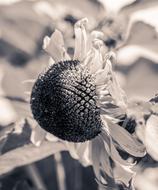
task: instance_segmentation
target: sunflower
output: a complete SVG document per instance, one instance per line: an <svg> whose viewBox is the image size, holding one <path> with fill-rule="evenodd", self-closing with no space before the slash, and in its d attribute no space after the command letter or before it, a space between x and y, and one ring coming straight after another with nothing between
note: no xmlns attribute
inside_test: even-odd
<svg viewBox="0 0 158 190"><path fill-rule="evenodd" d="M130 174L130 178L134 173L131 169L135 163L131 163L125 160L120 156L119 151L124 151L133 156L137 157L141 157L145 155L145 148L140 142L120 125L119 124L126 115L127 107L127 101L125 93L121 88L116 78L113 68L116 62L115 53L111 52L107 52L107 48L104 46L103 37L103 33L99 31L93 31L87 35L86 29L88 21L86 17L76 22L74 27L75 37L75 45L73 58L68 54L64 45L64 41L62 33L59 30L55 30L51 37L46 36L44 39L43 49L51 56L49 66L44 72L40 74L33 87L32 90L30 103L33 116L41 128L58 138L56 139L66 144L70 153L74 158L79 160L85 165L92 165L98 182L101 186L113 189L117 189L118 185L118 181L122 180L122 176L118 176L113 171L113 165L118 166L124 171Z"/></svg>

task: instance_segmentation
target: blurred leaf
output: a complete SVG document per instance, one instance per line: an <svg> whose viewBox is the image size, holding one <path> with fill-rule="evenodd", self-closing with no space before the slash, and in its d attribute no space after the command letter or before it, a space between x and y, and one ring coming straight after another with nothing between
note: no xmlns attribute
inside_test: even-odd
<svg viewBox="0 0 158 190"><path fill-rule="evenodd" d="M137 0L120 0L114 1L116 0L109 0L111 1L107 0L99 0L99 2L101 2L105 7L107 12L112 13L110 12L114 13L117 13L124 7L130 4L131 4Z"/></svg>
<svg viewBox="0 0 158 190"><path fill-rule="evenodd" d="M131 15L128 15L128 20L130 21L125 21L128 23L128 27L126 27L126 38L125 36L123 47L119 47L118 58L119 63L126 65L129 65L134 63L141 57L143 57L153 61L156 63L158 62L158 57L157 53L158 49L158 29L158 25L157 21L158 17L158 2L153 0L154 1L148 1L148 4L151 5L151 9L145 6L147 2L142 1L142 7L144 4L145 8L143 10L143 7L139 9L139 2L134 5L133 7L137 8L136 9ZM125 14L123 11L122 15L124 18ZM132 4L131 7L132 9Z"/></svg>
<svg viewBox="0 0 158 190"><path fill-rule="evenodd" d="M31 132L31 128L26 121L26 120L23 122L18 123L20 122L18 122L11 132L6 136L6 139L2 149L1 152L3 154L7 152L23 146L30 143L31 142L30 140Z"/></svg>
<svg viewBox="0 0 158 190"><path fill-rule="evenodd" d="M148 168L143 171L140 173L138 173L134 179L134 186L135 184L136 189L141 190L157 190L158 185L157 181L158 183L158 168L156 167L154 168Z"/></svg>
<svg viewBox="0 0 158 190"><path fill-rule="evenodd" d="M0 175L4 174L8 172L17 167L32 163L45 158L60 151L66 150L66 148L63 143L54 143L46 141L44 141L41 145L40 147L37 147L32 144L27 144L24 146L20 148L17 148L6 153L0 156Z"/></svg>
<svg viewBox="0 0 158 190"><path fill-rule="evenodd" d="M0 109L1 107L0 112L0 125L4 126L9 124L13 122L17 119L17 116L15 111L11 104L8 100L4 98L5 94L4 90L2 89L2 85L4 73L3 69L0 68Z"/></svg>
<svg viewBox="0 0 158 190"><path fill-rule="evenodd" d="M36 189L31 187L27 181L23 180L19 181L17 181L17 182L13 188L12 190L38 190Z"/></svg>
<svg viewBox="0 0 158 190"><path fill-rule="evenodd" d="M155 26L152 26L143 22L144 21L139 21L137 22L131 23L131 28L129 28L128 38L127 39L124 46L126 45L130 46L129 45L141 46L149 51L156 52L158 51L158 35Z"/></svg>
<svg viewBox="0 0 158 190"><path fill-rule="evenodd" d="M152 60L156 60L157 62L158 58L157 54L158 48L158 25L157 21L158 17L158 8L156 7L157 8L152 8L138 11L134 12L131 16L130 14L129 22L127 30L127 35L123 47L127 46L128 47L129 45L129 55L130 55L132 49L132 54L130 57L130 63L142 56L143 57L148 57ZM128 53L127 48L125 49L124 47L124 50L126 51L126 55ZM123 51L121 48L121 52L123 56ZM132 48L133 46L133 50ZM153 59L152 58L153 55Z"/></svg>
<svg viewBox="0 0 158 190"><path fill-rule="evenodd" d="M151 1L147 0L137 0L133 2L133 3L126 6L121 9L120 13L126 17L128 16L128 17L133 13L137 11L143 10L145 9L154 7L158 5L158 4L157 0L149 0Z"/></svg>
<svg viewBox="0 0 158 190"><path fill-rule="evenodd" d="M14 3L8 6L0 6L0 15L1 13L0 22L1 29L0 30L1 34L1 38L7 43L11 45L13 49L15 48L20 51L29 55L33 55L35 52L39 44L38 42L42 37L43 39L43 33L45 32L45 28L48 24L49 23L49 19L48 18L39 16L32 8L34 2L28 1L22 1Z"/></svg>

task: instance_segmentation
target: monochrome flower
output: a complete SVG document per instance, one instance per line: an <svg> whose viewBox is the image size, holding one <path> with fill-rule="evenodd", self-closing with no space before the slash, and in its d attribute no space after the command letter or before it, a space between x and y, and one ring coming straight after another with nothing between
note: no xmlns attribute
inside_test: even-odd
<svg viewBox="0 0 158 190"><path fill-rule="evenodd" d="M88 20L85 18L80 20L76 23L74 28L75 36L75 45L73 59L68 54L64 45L64 41L62 33L58 30L55 30L51 37L45 37L43 47L46 52L51 56L50 65L47 70L40 74L33 87L31 97L31 108L34 118L43 129L59 138L59 140L66 144L70 153L74 158L79 160L85 165L93 165L94 171L99 183L105 186L107 183L114 187L116 186L114 178L119 180L119 176L114 176L111 165L111 160L128 173L133 174L131 168L133 164L123 160L119 153L119 150L125 151L131 155L138 157L144 156L145 152L144 146L135 138L122 127L118 123L126 116L127 103L126 96L124 92L121 88L116 78L113 68L116 60L114 52L108 52L102 40L103 34L98 31L93 31L87 35L86 28Z"/></svg>

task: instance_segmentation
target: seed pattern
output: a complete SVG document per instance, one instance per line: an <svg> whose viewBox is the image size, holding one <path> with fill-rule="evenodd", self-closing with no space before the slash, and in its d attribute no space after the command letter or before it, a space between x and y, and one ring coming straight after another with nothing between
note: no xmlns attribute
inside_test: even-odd
<svg viewBox="0 0 158 190"><path fill-rule="evenodd" d="M98 135L101 131L102 122L101 121L99 108L96 105L96 89L94 83L94 79L91 74L89 74L88 70L82 68L79 61L75 60L71 60L57 63L50 67L45 73L40 75L34 85L32 90L31 101L31 106L32 112L34 117L42 128L60 138L67 141L76 142L83 142L91 139Z"/></svg>

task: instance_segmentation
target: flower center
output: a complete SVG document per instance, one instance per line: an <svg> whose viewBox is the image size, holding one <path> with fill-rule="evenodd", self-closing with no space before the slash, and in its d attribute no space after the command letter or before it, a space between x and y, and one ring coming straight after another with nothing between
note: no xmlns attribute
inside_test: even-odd
<svg viewBox="0 0 158 190"><path fill-rule="evenodd" d="M94 79L87 69L81 67L80 62L75 60L71 60L57 63L52 66L43 74L41 74L35 83L32 90L31 101L31 106L32 112L34 117L42 128L60 138L64 140L75 142L83 142L91 139L98 135L101 131L102 121L101 123L100 113L99 109L96 104L96 90L95 86Z"/></svg>

